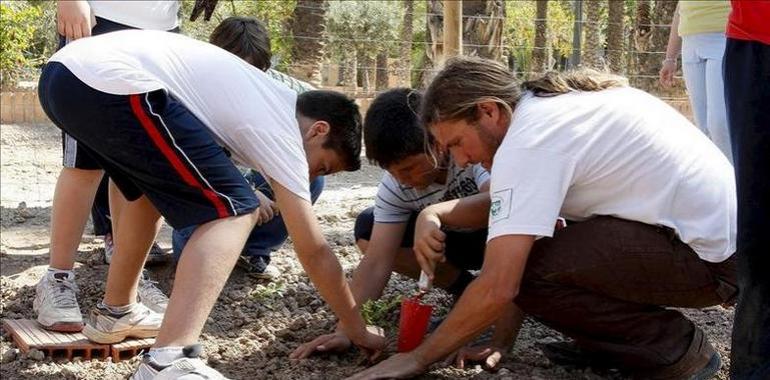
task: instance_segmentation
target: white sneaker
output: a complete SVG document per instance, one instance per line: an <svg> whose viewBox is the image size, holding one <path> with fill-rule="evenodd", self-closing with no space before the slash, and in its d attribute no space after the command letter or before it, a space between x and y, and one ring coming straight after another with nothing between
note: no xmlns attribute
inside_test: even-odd
<svg viewBox="0 0 770 380"><path fill-rule="evenodd" d="M163 314L165 313L169 300L169 298L156 286L157 282L150 280L147 271L143 270L142 275L139 281L137 294L140 302L156 313Z"/></svg>
<svg viewBox="0 0 770 380"><path fill-rule="evenodd" d="M94 342L104 344L109 344L121 342L128 337L141 338L149 338L157 336L161 326L163 315L154 312L142 304L138 303L133 305L132 309L124 314L116 315L112 314L106 309L98 306L92 309L91 313L88 318L82 332L88 339Z"/></svg>
<svg viewBox="0 0 770 380"><path fill-rule="evenodd" d="M197 380L228 380L223 375L214 369L208 366L199 358L200 352L200 345L192 345L184 347L183 351L184 357L176 360L167 365L161 365L148 353L142 354L142 362L135 372L130 378L132 380L163 380L168 379Z"/></svg>
<svg viewBox="0 0 770 380"><path fill-rule="evenodd" d="M63 332L80 332L83 328L83 319L76 299L77 287L74 281L74 275L66 272L55 272L49 271L39 282L36 286L36 296L33 302L33 309L37 314L37 320L40 325L49 330Z"/></svg>

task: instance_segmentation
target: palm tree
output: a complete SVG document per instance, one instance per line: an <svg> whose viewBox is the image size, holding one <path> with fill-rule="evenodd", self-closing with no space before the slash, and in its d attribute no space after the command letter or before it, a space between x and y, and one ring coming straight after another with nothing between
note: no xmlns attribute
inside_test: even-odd
<svg viewBox="0 0 770 380"><path fill-rule="evenodd" d="M587 67L596 68L603 68L601 48L602 48L600 30L601 2L596 0L584 1L586 19L584 24L585 36L584 46L582 52L582 64Z"/></svg>
<svg viewBox="0 0 770 380"><path fill-rule="evenodd" d="M425 55L421 64L419 81L420 87L426 87L432 79L436 71L435 69L438 65L443 53L443 0L427 0L426 31L426 44Z"/></svg>
<svg viewBox="0 0 770 380"><path fill-rule="evenodd" d="M327 7L327 0L297 0L291 23L291 31L294 41L292 48L292 64L289 69L290 75L316 86L321 86L321 69L325 44L325 15Z"/></svg>
<svg viewBox="0 0 770 380"><path fill-rule="evenodd" d="M505 6L503 0L463 0L462 4L463 24L463 37L464 53L470 55L477 55L481 57L500 61L502 53L502 40L505 12Z"/></svg>
<svg viewBox="0 0 770 380"><path fill-rule="evenodd" d="M670 25L677 3L675 0L655 0L649 21L645 25L643 24L639 27L646 27L649 31L645 42L642 46L637 46L639 56L638 59L638 70L639 76L634 84L639 87L648 91L654 91L658 90L657 81L657 74L666 49L669 29L658 25ZM641 23L638 19L636 23Z"/></svg>
<svg viewBox="0 0 770 380"><path fill-rule="evenodd" d="M612 72L618 73L622 73L624 67L623 63L624 45L623 47L624 35L624 22L625 2L617 0L609 0L608 13L607 46L608 53L607 54L610 68Z"/></svg>
<svg viewBox="0 0 770 380"><path fill-rule="evenodd" d="M535 27L535 35L533 57L533 71L540 72L547 70L549 65L547 47L547 32L548 34L547 22L548 0L537 0Z"/></svg>

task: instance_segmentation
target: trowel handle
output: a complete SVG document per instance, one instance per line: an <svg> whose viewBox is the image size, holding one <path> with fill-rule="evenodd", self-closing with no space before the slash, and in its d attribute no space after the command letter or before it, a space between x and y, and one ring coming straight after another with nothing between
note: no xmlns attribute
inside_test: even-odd
<svg viewBox="0 0 770 380"><path fill-rule="evenodd" d="M422 271L421 270L420 276L418 282L418 289L422 292L427 292L431 290L432 288L432 282L426 272Z"/></svg>

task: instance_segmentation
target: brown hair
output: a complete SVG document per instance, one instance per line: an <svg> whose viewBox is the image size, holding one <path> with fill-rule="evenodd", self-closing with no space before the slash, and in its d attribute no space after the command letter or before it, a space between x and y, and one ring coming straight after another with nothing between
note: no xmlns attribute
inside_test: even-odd
<svg viewBox="0 0 770 380"><path fill-rule="evenodd" d="M270 41L268 33L264 25L257 18L235 16L225 19L215 28L210 37L209 42L230 52L238 56L259 69L265 71L270 68L272 55Z"/></svg>
<svg viewBox="0 0 770 380"><path fill-rule="evenodd" d="M519 84L513 73L506 67L495 61L475 57L460 56L451 58L433 80L424 94L421 109L421 120L426 127L438 122L448 120L466 120L470 122L477 120L477 103L489 101L496 103L507 111L508 115L512 114L523 93L528 91L539 97L554 96L575 91L598 91L610 88L628 86L628 80L622 77L589 69L583 69L567 72L549 72L538 78Z"/></svg>

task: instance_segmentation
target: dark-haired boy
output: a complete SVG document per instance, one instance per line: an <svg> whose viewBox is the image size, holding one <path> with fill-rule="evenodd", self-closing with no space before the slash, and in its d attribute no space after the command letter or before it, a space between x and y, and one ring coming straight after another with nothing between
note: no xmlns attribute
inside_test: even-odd
<svg viewBox="0 0 770 380"><path fill-rule="evenodd" d="M487 232L485 227L474 230L453 230L446 222L442 231L428 229L419 223L418 214L431 212L431 207L442 207L447 201L472 196L479 204L479 214L460 216L479 219L479 226L485 226L489 202L488 198L489 174L479 164L461 168L454 164L447 154L426 149L432 142L421 125L415 112L419 107L421 93L410 89L398 88L380 94L369 107L364 122L364 137L367 158L387 171L380 182L374 206L363 211L357 218L354 231L357 245L365 255L354 273L351 287L358 304L380 297L393 271L417 279L420 274L420 267L416 260L414 251L422 244L441 244L446 261L438 267L434 283L457 298L474 277L469 271L481 269ZM325 335L301 346L292 354L301 359L317 351L334 351L349 348L350 342L339 332ZM495 342L500 348L510 346L518 326L512 330L496 329Z"/></svg>
<svg viewBox="0 0 770 380"><path fill-rule="evenodd" d="M199 346L195 345L208 315L233 266L250 230L259 220L257 197L230 159L263 172L270 181L299 258L312 282L340 319L341 326L359 347L377 352L386 344L382 335L369 332L362 319L338 263L320 231L310 206L309 177L360 168L360 117L356 105L342 94L324 91L312 91L298 96L240 59L209 44L178 35L146 31L121 31L74 42L54 55L41 74L39 93L43 108L54 123L78 140L109 174L129 202L112 216L128 226L152 223L162 215L176 229L199 223L179 262L173 290L162 327L156 315L136 308L136 286L144 258L155 235L128 230L117 233L116 251L110 266L103 304L93 310L83 331L90 340L111 344L130 336L145 337L158 335L154 346L144 357L134 379L175 378L197 373L211 379L223 377L198 358Z"/></svg>

